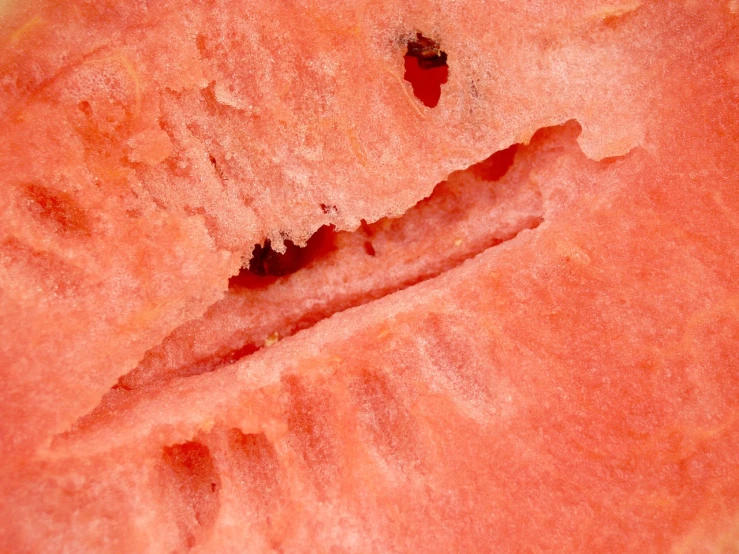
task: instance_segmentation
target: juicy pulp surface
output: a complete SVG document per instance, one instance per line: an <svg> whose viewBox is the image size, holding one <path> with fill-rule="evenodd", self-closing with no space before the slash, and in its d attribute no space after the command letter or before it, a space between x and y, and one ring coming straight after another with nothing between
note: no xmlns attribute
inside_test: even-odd
<svg viewBox="0 0 739 554"><path fill-rule="evenodd" d="M737 213L739 59L735 56L738 22L729 2L655 4L599 19L599 31L615 40L609 63L627 55L638 80L658 75L659 98L642 121L645 146L622 158L593 162L546 130L538 140L556 147L540 150L525 177L541 191L545 222L434 278L330 318L220 370L145 387L110 412L33 449L31 457L4 457L2 520L0 542L7 551L146 551L240 552L248 550L388 552L520 551L591 552L732 552L739 538L739 480L735 468L739 445L738 280ZM4 339L34 353L27 337L3 327ZM549 89L541 83L527 91L532 104ZM547 15L566 24L567 10L558 4ZM591 65L590 88L608 78ZM561 49L566 40L559 34L546 44ZM36 201L36 213L61 201ZM2 425L21 424L19 415L10 415ZM449 51L451 88L454 74L453 47Z"/></svg>
<svg viewBox="0 0 739 554"><path fill-rule="evenodd" d="M569 154L534 175L550 198L575 192L576 204L558 203L559 216L434 279L334 317L224 369L139 392L134 400L58 441L50 456L61 464L77 457L119 466L131 459L145 468L136 487L137 509L157 521L157 548L193 548L220 553L248 543L255 552L275 548L299 552L307 543L327 552L331 546L352 551L476 551L492 543L497 551L532 549L603 551L729 551L736 538L738 481L733 470L739 439L737 421L736 308L724 255L738 255L726 233L704 232L713 214L712 200L684 205L686 191L663 172L644 152L610 164L595 164ZM628 188L636 183L644 194L635 201ZM714 189L726 201L731 184ZM144 528L127 525L126 533L145 533ZM191 514L214 514L200 520Z"/></svg>
<svg viewBox="0 0 739 554"><path fill-rule="evenodd" d="M660 97L659 78L653 71L649 43L636 39L643 31L614 24L608 19L634 8L634 2L579 0L542 11L533 3L488 6L482 18L475 2L418 4L390 1L280 3L204 2L93 2L19 2L3 18L0 31L0 174L2 178L1 266L4 386L0 396L2 448L30 451L94 407L105 392L173 329L199 316L218 299L252 245L269 238L275 246L288 237L300 242L327 223L344 230L407 210L453 170L462 169L515 142L524 142L539 128L577 118L584 129L579 141L592 158L622 154L644 141L650 100ZM438 43L448 57L449 75L436 108L423 106L404 77L407 45L420 31ZM599 67L598 84L593 80L591 67Z"/></svg>

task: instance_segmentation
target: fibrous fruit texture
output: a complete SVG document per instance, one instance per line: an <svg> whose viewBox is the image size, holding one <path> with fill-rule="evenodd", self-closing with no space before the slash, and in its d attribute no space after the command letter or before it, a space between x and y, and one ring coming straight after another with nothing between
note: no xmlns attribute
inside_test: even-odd
<svg viewBox="0 0 739 554"><path fill-rule="evenodd" d="M739 359L738 234L739 194L739 6L730 0L513 2L120 2L11 2L0 6L0 392L0 548L9 552L733 552L739 544Z"/></svg>

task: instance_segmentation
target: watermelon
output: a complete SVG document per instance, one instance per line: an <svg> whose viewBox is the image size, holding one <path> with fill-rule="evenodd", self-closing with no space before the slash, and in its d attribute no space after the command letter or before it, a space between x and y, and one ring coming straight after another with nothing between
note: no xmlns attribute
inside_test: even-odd
<svg viewBox="0 0 739 554"><path fill-rule="evenodd" d="M11 552L238 552L251 551L446 552L734 552L739 544L739 420L737 227L739 151L739 22L733 2L565 2L543 9L539 2L484 6L471 2L416 5L387 1L293 5L45 3L11 6L3 20L0 174L4 178L0 275L3 464L0 545ZM432 82L433 99L416 78L445 68Z"/></svg>
<svg viewBox="0 0 739 554"><path fill-rule="evenodd" d="M9 381L2 398L3 422L18 413L18 421L1 427L2 443L22 450L65 430L97 404L106 390L179 325L198 317L224 294L228 279L247 261L253 246L268 239L279 252L287 239L300 245L323 224L346 230L406 211L451 173L469 166L514 143L527 141L537 129L576 118L584 129L579 141L593 159L619 155L643 142L648 105L661 94L644 50L628 38L641 32L637 26L614 32L604 21L634 6L621 0L604 9L589 0L542 13L535 5L499 6L483 19L467 4L424 6L375 2L243 5L234 2L176 3L57 2L36 0L11 6L3 20L2 83L0 171L7 183L3 188L3 314L13 314L3 353ZM448 77L436 107L428 107L414 96L413 84L406 80L406 57L419 32L447 55ZM590 67L603 67L601 88L591 86ZM49 327L48 320L67 320L71 325ZM507 21L501 30L488 21Z"/></svg>

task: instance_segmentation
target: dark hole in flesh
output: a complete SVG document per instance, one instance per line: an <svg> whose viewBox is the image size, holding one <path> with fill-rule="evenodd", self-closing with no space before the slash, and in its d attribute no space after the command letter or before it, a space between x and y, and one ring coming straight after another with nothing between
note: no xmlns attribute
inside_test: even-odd
<svg viewBox="0 0 739 554"><path fill-rule="evenodd" d="M421 33L417 33L416 38L409 41L407 52L405 56L405 73L404 77L412 86L414 95L428 107L433 108L438 104L441 94L441 85L447 83L448 75L447 54L440 49L439 43L422 35Z"/></svg>
<svg viewBox="0 0 739 554"><path fill-rule="evenodd" d="M270 284L279 278L294 273L333 249L335 232L332 226L321 226L308 240L305 246L301 247L289 240L285 241L285 253L280 253L273 249L269 240L255 246L252 252L252 257L248 264L242 268L238 275L231 278L229 286L241 288L259 288Z"/></svg>

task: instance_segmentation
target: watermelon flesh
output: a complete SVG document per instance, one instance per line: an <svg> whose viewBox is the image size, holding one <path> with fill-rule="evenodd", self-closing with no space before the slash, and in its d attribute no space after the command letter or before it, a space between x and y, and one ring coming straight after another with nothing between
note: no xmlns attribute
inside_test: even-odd
<svg viewBox="0 0 739 554"><path fill-rule="evenodd" d="M14 2L0 22L0 114L3 227L2 359L8 385L0 392L2 448L29 453L92 409L121 376L135 368L143 356L179 326L198 317L223 296L228 280L249 257L253 245L269 239L278 251L287 239L300 245L323 224L346 230L405 212L452 172L467 167L514 143L526 142L538 128L577 119L584 129L578 141L593 159L623 154L644 141L649 103L661 95L646 52L660 42L643 43L638 25L606 25L608 17L635 9L631 0L617 0L605 8L593 0L581 0L540 13L535 5L495 6L481 19L473 4L367 2L297 5L264 2L244 7L240 2L178 3L55 2ZM426 107L405 78L405 55L420 31L447 55L448 75L435 108ZM591 67L602 68L602 86L592 87ZM505 31L488 22L506 22Z"/></svg>
<svg viewBox="0 0 739 554"><path fill-rule="evenodd" d="M152 549L238 551L246 543L255 551L300 551L307 544L356 551L455 551L535 549L605 551L673 550L729 552L736 541L736 507L739 485L732 470L739 441L736 420L738 378L731 356L738 332L730 283L714 272L732 246L726 233L706 234L712 199L684 210L686 191L671 178L691 168L676 156L671 176L643 151L604 164L586 160L564 128L547 130L537 137L539 162L524 172L541 184L547 210L544 223L439 276L331 318L217 371L140 389L112 412L99 411L53 445L46 471L81 504L97 515L106 498L146 515L157 536L121 517L81 534L87 540L117 540L115 550L153 544ZM35 511L54 512L43 489L30 489L45 502ZM725 200L732 189L728 180L713 189ZM636 182L644 194L635 202L630 187ZM56 515L58 528L70 528L62 512ZM609 242L591 240L605 233L620 239ZM104 498L91 502L87 483ZM674 327L660 327L666 312ZM126 476L122 483L112 482L110 475ZM669 301L680 290L680 303Z"/></svg>
<svg viewBox="0 0 739 554"><path fill-rule="evenodd" d="M56 442L49 472L67 491L76 477L115 501L126 490L124 506L146 515L157 534L154 549L237 551L245 544L256 551L300 551L306 544L352 551L455 551L540 549L602 551L730 551L736 540L736 513L739 485L732 470L739 441L735 414L739 382L731 357L738 330L730 284L712 268L720 267L727 235L704 233L712 210L709 198L684 212L685 191L669 178L670 198L663 195L662 168L644 152L602 165L562 150L535 173L551 199L574 193L593 202L557 203L559 216L435 278L336 316L220 370L140 390L135 399ZM88 540L103 536L127 547L155 539L126 518L110 518L109 527L81 533ZM88 507L85 484L71 497ZM629 187L638 182L645 195L635 202ZM608 243L591 239L605 233L619 238ZM77 458L97 467L66 467ZM61 512L56 523L65 530L68 522ZM729 181L713 191L730 194ZM130 480L110 482L116 471ZM666 311L672 326L661 327ZM711 371L708 386L700 372ZM680 303L669 300L680 289Z"/></svg>
<svg viewBox="0 0 739 554"><path fill-rule="evenodd" d="M357 231L335 233L324 227L311 238L306 249L316 259L306 267L286 276L273 276L292 268L274 267L270 276L245 268L232 280L226 297L209 309L203 317L178 329L160 345L147 354L138 368L120 379L116 389L131 390L163 379L212 371L279 339L310 326L334 313L369 301L439 274L495 244L512 238L522 230L534 228L540 223L543 211L541 195L537 187L524 178L524 172L530 169L531 147L518 154L516 170L505 176L518 149L514 146L463 172L458 172L436 187L432 195L398 218L385 218L373 224L365 224ZM574 123L561 132L570 134L572 145L578 132ZM293 265L305 260L292 260Z"/></svg>
<svg viewBox="0 0 739 554"><path fill-rule="evenodd" d="M535 5L521 4L506 21L542 32L531 48L556 52L553 66L573 84L579 75L594 103L631 98L611 111L582 107L581 123L545 129L519 149L508 173L488 190L508 185L540 191L540 224L496 245L494 241L465 263L440 266L421 283L395 282L396 292L341 312L239 360L205 373L170 375L138 384L126 395L83 416L120 375L180 323L197 316L238 270L242 251L227 249L228 238L200 235L196 224L210 214L181 217L175 202L135 218L121 197L47 190L25 181L2 189L9 202L3 212L4 238L1 313L18 324L2 326L4 378L3 464L0 545L7 551L211 552L316 551L383 552L392 551L733 552L739 542L738 410L739 389L736 216L739 212L739 117L738 24L732 2L600 5L584 2L553 6L543 22L531 18ZM372 236L373 257L365 248L366 231L344 235L347 248L337 248L264 291L303 279L335 255L363 271L394 242L415 261L419 245L398 235ZM533 131L520 108L504 119L523 136L509 136L493 121L489 133L501 142L465 147L465 134L418 146L418 157L472 157L462 167L510 143L526 141ZM91 314L164 297L183 301L126 326L116 321L97 322ZM111 234L87 233L73 201L95 204L102 222L131 219L115 256L110 251ZM554 113L551 81L536 81L537 65L519 69L534 76L524 94L531 112ZM434 113L443 113L446 98L467 98L455 91L454 48L443 42L451 70ZM435 16L473 42L465 21L452 9ZM426 228L422 204L397 221ZM12 144L19 146L23 122L2 120ZM184 351L183 330L177 330L158 348ZM207 339L216 304L193 328ZM101 26L122 17L113 7L96 12ZM590 48L572 46L562 29L576 29ZM248 236L242 249L279 237L266 232ZM77 373L53 373L77 365L85 348L90 359ZM460 211L490 214L491 205L481 201ZM10 156L19 175L31 170L20 155ZM604 46L603 68L593 61L593 44ZM146 285L133 295L128 268ZM58 259L74 260L89 273L76 273ZM621 157L636 142L611 139L625 134L644 144ZM118 274L113 286L88 275ZM35 136L53 122L35 117ZM329 210L308 227L332 223ZM354 218L374 213L359 201ZM444 234L425 233L423 239L434 245ZM157 265L146 261L162 252L171 254ZM48 167L72 167L58 155ZM145 237L172 237L166 247ZM409 184L426 179L407 169ZM75 381L86 401L72 399ZM582 55L591 71L578 75ZM301 209L286 201L299 223ZM91 248L85 259L69 254ZM448 172L448 161L430 171ZM231 307L233 288L222 302Z"/></svg>

